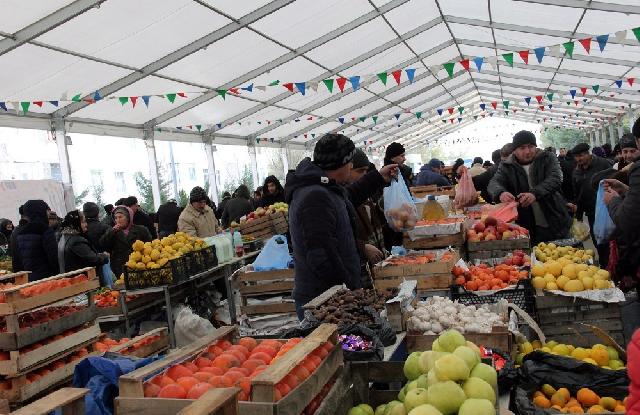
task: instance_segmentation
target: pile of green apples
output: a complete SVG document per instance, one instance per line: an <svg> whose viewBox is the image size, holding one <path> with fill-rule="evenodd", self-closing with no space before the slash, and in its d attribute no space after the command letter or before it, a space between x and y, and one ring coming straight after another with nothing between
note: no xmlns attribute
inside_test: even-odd
<svg viewBox="0 0 640 415"><path fill-rule="evenodd" d="M349 415L496 415L497 372L492 366L482 363L479 348L474 344L465 340L464 336L456 330L446 330L435 340L430 351L411 353L404 364L404 373L408 381L398 395L397 399L374 409L366 404L361 404L350 409Z"/></svg>

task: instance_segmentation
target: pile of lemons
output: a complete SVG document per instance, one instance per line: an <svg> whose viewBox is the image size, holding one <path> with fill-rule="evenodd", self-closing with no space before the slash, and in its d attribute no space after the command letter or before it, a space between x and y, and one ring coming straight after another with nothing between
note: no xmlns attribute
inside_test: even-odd
<svg viewBox="0 0 640 415"><path fill-rule="evenodd" d="M537 260L544 263L551 261L562 259L568 260L573 263L589 263L593 262L594 251L590 249L579 249L568 246L557 246L553 243L546 243L542 242L534 248L535 255Z"/></svg>
<svg viewBox="0 0 640 415"><path fill-rule="evenodd" d="M562 290L568 292L577 292L594 289L605 289L614 287L613 283L610 279L610 275L608 271L593 265L581 264L583 263L576 264L565 258L561 258L556 261L548 261L545 263L536 263L531 267L532 283L535 288L550 290Z"/></svg>
<svg viewBox="0 0 640 415"><path fill-rule="evenodd" d="M133 251L130 255L126 265L130 270L141 270L158 269L167 264L169 260L175 259L183 255L193 251L198 251L205 247L205 242L201 239L192 237L182 232L177 232L161 239L156 239L150 242L135 241L132 246Z"/></svg>
<svg viewBox="0 0 640 415"><path fill-rule="evenodd" d="M532 342L526 342L519 344L519 352L516 358L516 364L520 365L524 356L535 350L539 350L547 353L569 357L596 365L606 369L616 370L625 368L625 364L620 358L616 349L612 347L600 344L596 344L589 348L578 347L568 344L562 344L555 341L549 341L543 345L537 340Z"/></svg>

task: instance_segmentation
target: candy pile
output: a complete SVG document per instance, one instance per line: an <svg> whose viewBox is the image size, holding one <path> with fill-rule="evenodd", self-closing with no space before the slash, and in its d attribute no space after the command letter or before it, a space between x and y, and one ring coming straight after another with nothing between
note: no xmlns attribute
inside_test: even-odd
<svg viewBox="0 0 640 415"><path fill-rule="evenodd" d="M372 341L364 338L358 335L340 335L338 340L342 345L342 350L353 351L369 351L372 347Z"/></svg>

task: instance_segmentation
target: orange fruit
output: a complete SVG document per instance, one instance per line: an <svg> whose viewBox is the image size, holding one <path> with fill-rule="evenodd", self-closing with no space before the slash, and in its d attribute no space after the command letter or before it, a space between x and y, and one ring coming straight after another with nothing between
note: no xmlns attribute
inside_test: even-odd
<svg viewBox="0 0 640 415"><path fill-rule="evenodd" d="M167 370L166 375L175 381L179 378L183 377L192 376L194 372L193 371L188 369L183 365L178 364L171 367Z"/></svg>
<svg viewBox="0 0 640 415"><path fill-rule="evenodd" d="M225 340L219 340L216 345L222 349L225 350L229 349L232 345L229 341Z"/></svg>
<svg viewBox="0 0 640 415"><path fill-rule="evenodd" d="M171 384L175 384L176 382L171 378L167 376L162 376L159 384L157 384L161 387L163 387Z"/></svg>
<svg viewBox="0 0 640 415"><path fill-rule="evenodd" d="M221 356L227 355L232 356L238 361L237 367L238 366L247 359L247 356L243 354L241 350L235 349L227 349Z"/></svg>
<svg viewBox="0 0 640 415"><path fill-rule="evenodd" d="M252 355L256 353L261 352L265 353L273 357L278 353L278 349L272 346L268 345L263 345L261 344L252 350Z"/></svg>
<svg viewBox="0 0 640 415"><path fill-rule="evenodd" d="M217 367L225 371L229 368L232 367L232 355L220 355L214 359L212 363L213 367Z"/></svg>
<svg viewBox="0 0 640 415"><path fill-rule="evenodd" d="M306 367L302 365L298 365L292 370L292 374L293 374L297 377L300 382L302 382L310 376L310 373Z"/></svg>
<svg viewBox="0 0 640 415"><path fill-rule="evenodd" d="M216 345L210 345L207 350L209 354L213 356L214 358L217 356L218 356L224 352L224 350Z"/></svg>
<svg viewBox="0 0 640 415"><path fill-rule="evenodd" d="M314 372L317 367L313 361L309 360L309 358L305 358L302 363L303 366L308 370L310 374Z"/></svg>
<svg viewBox="0 0 640 415"><path fill-rule="evenodd" d="M557 388L557 393L560 393L564 398L565 402L568 402L570 399L571 398L569 390L566 388L559 388L558 390Z"/></svg>
<svg viewBox="0 0 640 415"><path fill-rule="evenodd" d="M253 379L254 378L265 370L268 367L265 365L263 365L255 369L249 377Z"/></svg>
<svg viewBox="0 0 640 415"><path fill-rule="evenodd" d="M184 367L191 371L193 373L194 373L200 370L199 369L193 362L187 362L183 363Z"/></svg>
<svg viewBox="0 0 640 415"><path fill-rule="evenodd" d="M230 378L229 378L225 376L213 376L209 381L209 382L212 386L217 387L224 388L233 386L233 383Z"/></svg>
<svg viewBox="0 0 640 415"><path fill-rule="evenodd" d="M202 382L195 385L188 391L187 395L187 399L197 399L213 387L210 383Z"/></svg>
<svg viewBox="0 0 640 415"><path fill-rule="evenodd" d="M593 348L590 357L600 366L607 366L609 363L609 355L607 349Z"/></svg>
<svg viewBox="0 0 640 415"><path fill-rule="evenodd" d="M286 396L291 390L291 388L285 383L281 383L283 382L276 384L276 390L279 391L282 397Z"/></svg>
<svg viewBox="0 0 640 415"><path fill-rule="evenodd" d="M212 361L210 359L203 357L199 357L195 359L194 363L199 369L204 367L208 367L211 366Z"/></svg>
<svg viewBox="0 0 640 415"><path fill-rule="evenodd" d="M182 399L186 398L187 393L183 387L179 385L174 383L175 384L168 385L164 387L159 391L158 396L159 398L163 398Z"/></svg>
<svg viewBox="0 0 640 415"><path fill-rule="evenodd" d="M247 369L251 372L252 372L258 367L265 364L264 363L263 361L258 359L253 359L251 358L242 363L241 367Z"/></svg>
<svg viewBox="0 0 640 415"><path fill-rule="evenodd" d="M272 360L272 356L264 352L256 352L258 353L253 353L251 356L252 359L256 359L261 360L264 364L268 365L271 361Z"/></svg>
<svg viewBox="0 0 640 415"><path fill-rule="evenodd" d="M238 372L242 374L243 376L244 377L249 376L251 372L248 368L236 367L232 368L230 368L227 372L227 373L232 372Z"/></svg>
<svg viewBox="0 0 640 415"><path fill-rule="evenodd" d="M566 401L565 396L561 393L557 392L551 397L550 401L552 405L553 406L557 406L562 407L565 405Z"/></svg>
<svg viewBox="0 0 640 415"><path fill-rule="evenodd" d="M322 363L322 359L317 356L311 354L307 356L308 361L309 360L315 364L316 368Z"/></svg>
<svg viewBox="0 0 640 415"><path fill-rule="evenodd" d="M224 374L224 370L219 367L211 366L213 367L205 367L200 369L199 372L200 373L204 372L205 373L209 373L213 375L217 375L220 376Z"/></svg>
<svg viewBox="0 0 640 415"><path fill-rule="evenodd" d="M224 376L232 380L232 384L235 384L235 382L244 377L246 376L241 372L230 370L229 370Z"/></svg>
<svg viewBox="0 0 640 415"><path fill-rule="evenodd" d="M599 396L589 389L587 388L581 388L578 392L576 396L577 400L584 406L589 407L599 404Z"/></svg>
<svg viewBox="0 0 640 415"><path fill-rule="evenodd" d="M241 345L237 344L239 345L233 345L227 350L237 350L242 352L246 360L246 358L250 353L250 352L245 346Z"/></svg>
<svg viewBox="0 0 640 415"><path fill-rule="evenodd" d="M598 414L607 412L606 409L605 409L599 405L592 405L587 412L587 414Z"/></svg>
<svg viewBox="0 0 640 415"><path fill-rule="evenodd" d="M192 376L201 382L208 382L211 377L215 375L213 373L205 372L197 372Z"/></svg>
<svg viewBox="0 0 640 415"><path fill-rule="evenodd" d="M282 382L287 384L291 390L295 389L298 385L299 383L298 378L294 375L290 373L291 374L287 374L283 379Z"/></svg>
<svg viewBox="0 0 640 415"><path fill-rule="evenodd" d="M551 406L551 402L544 396L538 396L533 399L533 401L534 405L541 408L550 408Z"/></svg>
<svg viewBox="0 0 640 415"><path fill-rule="evenodd" d="M268 339L260 342L259 345L265 345L270 346L276 349L277 350L279 350L283 345L282 343L276 340L272 339Z"/></svg>
<svg viewBox="0 0 640 415"><path fill-rule="evenodd" d="M189 390L196 384L201 382L196 378L192 376L187 376L189 377L182 377L176 380L176 383L183 387L187 392Z"/></svg>
<svg viewBox="0 0 640 415"><path fill-rule="evenodd" d="M153 383L146 383L144 386L144 397L156 397L160 391L161 387Z"/></svg>
<svg viewBox="0 0 640 415"><path fill-rule="evenodd" d="M236 382L236 385L240 387L247 395L248 396L250 396L251 386L251 379L248 377L244 377L246 378L242 378Z"/></svg>
<svg viewBox="0 0 640 415"><path fill-rule="evenodd" d="M12 388L12 384L10 380L6 380L4 381L0 381L0 390L11 390Z"/></svg>
<svg viewBox="0 0 640 415"><path fill-rule="evenodd" d="M250 337L242 337L244 338L240 338L238 343L243 346L249 351L253 350L257 345L258 344L256 340L254 338Z"/></svg>
<svg viewBox="0 0 640 415"><path fill-rule="evenodd" d="M317 348L310 354L317 356L321 359L324 359L328 354L328 352L321 346Z"/></svg>

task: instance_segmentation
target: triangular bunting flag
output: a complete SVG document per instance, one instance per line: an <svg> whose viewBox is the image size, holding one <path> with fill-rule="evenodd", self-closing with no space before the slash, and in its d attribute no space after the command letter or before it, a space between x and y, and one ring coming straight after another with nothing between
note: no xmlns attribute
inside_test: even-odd
<svg viewBox="0 0 640 415"><path fill-rule="evenodd" d="M596 37L596 39L598 43L600 51L603 52L604 49L608 41L609 36L608 34L604 34Z"/></svg>
<svg viewBox="0 0 640 415"><path fill-rule="evenodd" d="M315 92L317 92L318 84L317 82L307 82L307 87Z"/></svg>
<svg viewBox="0 0 640 415"><path fill-rule="evenodd" d="M545 54L545 47L534 48L534 52L537 59L538 63L541 63Z"/></svg>
<svg viewBox="0 0 640 415"><path fill-rule="evenodd" d="M378 124L377 123L378 116L376 115L377 116L372 116L372 120L374 121L374 124Z"/></svg>
<svg viewBox="0 0 640 415"><path fill-rule="evenodd" d="M392 72L392 75L395 80L398 86L400 84L401 80L401 75L402 71L401 70L397 70Z"/></svg>
<svg viewBox="0 0 640 415"><path fill-rule="evenodd" d="M458 106L458 110L459 114L462 114L464 110L464 107L460 106L459 108Z"/></svg>
<svg viewBox="0 0 640 415"><path fill-rule="evenodd" d="M549 101L552 101L553 99L554 94L555 93L551 92L547 94L547 97Z"/></svg>
<svg viewBox="0 0 640 415"><path fill-rule="evenodd" d="M527 50L522 50L524 51L519 51L518 53L520 57L526 65L527 64L528 64L529 51Z"/></svg>
<svg viewBox="0 0 640 415"><path fill-rule="evenodd" d="M627 82L628 82L630 86L634 86L633 85L635 78L631 77L629 77L628 79L627 77Z"/></svg>
<svg viewBox="0 0 640 415"><path fill-rule="evenodd" d="M621 88L622 84L622 80L616 80L615 83L618 88Z"/></svg>
<svg viewBox="0 0 640 415"><path fill-rule="evenodd" d="M224 99L222 100L226 100L226 96L227 90L223 89L220 89L216 90L217 94L221 96Z"/></svg>
<svg viewBox="0 0 640 415"><path fill-rule="evenodd" d="M240 89L250 92L252 92L254 84L252 82L251 84L245 87L243 87Z"/></svg>
<svg viewBox="0 0 640 415"><path fill-rule="evenodd" d="M286 83L282 85L291 92L293 93L294 85L293 83Z"/></svg>
<svg viewBox="0 0 640 415"><path fill-rule="evenodd" d="M542 105L540 105L539 108L541 111L544 111L544 106Z"/></svg>
<svg viewBox="0 0 640 415"><path fill-rule="evenodd" d="M454 110L453 108L448 108L447 110L451 116L452 113L453 115Z"/></svg>
<svg viewBox="0 0 640 415"><path fill-rule="evenodd" d="M222 129L223 126L222 123L217 123L216 126L218 129Z"/></svg>
<svg viewBox="0 0 640 415"><path fill-rule="evenodd" d="M343 92L347 79L343 77L341 77L336 79L336 82L341 92Z"/></svg>
<svg viewBox="0 0 640 415"><path fill-rule="evenodd" d="M482 104L479 104L480 109L483 111L485 110L486 106L484 103L480 103Z"/></svg>
<svg viewBox="0 0 640 415"><path fill-rule="evenodd" d="M574 48L574 42L570 41L569 42L565 42L562 44L564 48L567 55L568 55L571 59L573 54Z"/></svg>
<svg viewBox="0 0 640 415"><path fill-rule="evenodd" d="M388 75L387 72L380 72L382 73L378 73L377 76L383 84L384 85L386 86L387 79Z"/></svg>
<svg viewBox="0 0 640 415"><path fill-rule="evenodd" d="M187 98L186 93L182 92L178 92L177 95L183 98ZM231 88L231 89L235 89L235 88ZM237 89L236 89L236 93L237 93Z"/></svg>
<svg viewBox="0 0 640 415"><path fill-rule="evenodd" d="M102 100L102 96L100 95L99 91L95 91L93 98L93 100L97 102L97 101Z"/></svg>
<svg viewBox="0 0 640 415"><path fill-rule="evenodd" d="M575 106L578 106L578 102L576 99L574 102Z"/></svg>
<svg viewBox="0 0 640 415"><path fill-rule="evenodd" d="M590 49L592 38L590 37L588 38L580 39L579 41L587 53L588 54L590 53Z"/></svg>
<svg viewBox="0 0 640 415"><path fill-rule="evenodd" d="M399 120L400 115L401 114L398 113L394 114L394 117L397 119L395 120Z"/></svg>
<svg viewBox="0 0 640 415"><path fill-rule="evenodd" d="M360 117L359 118L360 122L364 122L366 119L366 117L364 116Z"/></svg>
<svg viewBox="0 0 640 415"><path fill-rule="evenodd" d="M482 57L477 57L473 59L473 60L477 68L478 72L480 72L482 67L483 61L484 63L484 58Z"/></svg>
<svg viewBox="0 0 640 415"><path fill-rule="evenodd" d="M33 101L33 104L41 108L43 105L43 101Z"/></svg>
<svg viewBox="0 0 640 415"><path fill-rule="evenodd" d="M78 94L74 96L73 95L72 100L74 102L80 102L81 98L81 94Z"/></svg>
<svg viewBox="0 0 640 415"><path fill-rule="evenodd" d="M124 106L124 104L128 103L129 99L128 97L119 97L118 99L122 106Z"/></svg>
<svg viewBox="0 0 640 415"><path fill-rule="evenodd" d="M306 92L306 86L305 82L296 82L295 85L299 92L304 96Z"/></svg>
<svg viewBox="0 0 640 415"><path fill-rule="evenodd" d="M449 77L453 77L453 75L455 63L451 62L443 64L443 66L448 74Z"/></svg>
<svg viewBox="0 0 640 415"><path fill-rule="evenodd" d="M525 97L524 99L527 104L528 107L530 105L531 97Z"/></svg>
<svg viewBox="0 0 640 415"><path fill-rule="evenodd" d="M338 118L338 121L342 124L344 124L345 119L343 118L345 117L342 117Z"/></svg>
<svg viewBox="0 0 640 415"><path fill-rule="evenodd" d="M627 31L625 30L621 30L614 33L616 43L620 43L626 40L627 35Z"/></svg>
<svg viewBox="0 0 640 415"><path fill-rule="evenodd" d="M554 106L552 104L548 104L548 108L550 109Z"/></svg>
<svg viewBox="0 0 640 415"><path fill-rule="evenodd" d="M593 91L597 94L599 89L599 85L593 85L592 87Z"/></svg>
<svg viewBox="0 0 640 415"><path fill-rule="evenodd" d="M417 119L420 119L422 115L422 112L416 112L415 114Z"/></svg>
<svg viewBox="0 0 640 415"><path fill-rule="evenodd" d="M442 122L446 124L447 120L445 119L443 119Z"/></svg>
<svg viewBox="0 0 640 415"><path fill-rule="evenodd" d="M279 85L280 81L279 80L275 80L271 82L267 85L270 86L275 86Z"/></svg>
<svg viewBox="0 0 640 415"><path fill-rule="evenodd" d="M450 120L449 118L450 123L453 124L454 120L452 117Z"/></svg>
<svg viewBox="0 0 640 415"><path fill-rule="evenodd" d="M470 62L469 59L462 59L464 60L460 60L459 62L463 67L465 70L469 71L470 66Z"/></svg>
<svg viewBox="0 0 640 415"><path fill-rule="evenodd" d="M504 53L506 54L502 54L502 56L504 59L509 65L509 66L513 67L513 53Z"/></svg>
<svg viewBox="0 0 640 415"><path fill-rule="evenodd" d="M8 111L7 107L6 106L5 102L0 102L0 109L5 110L3 111Z"/></svg>
<svg viewBox="0 0 640 415"><path fill-rule="evenodd" d="M491 102L491 105L494 109L494 111L497 107L497 102L493 101L495 102Z"/></svg>
<svg viewBox="0 0 640 415"><path fill-rule="evenodd" d="M143 101L146 107L148 108L149 106L150 96L142 96Z"/></svg>
<svg viewBox="0 0 640 415"><path fill-rule="evenodd" d="M457 119L459 124L462 120L462 119L463 118L459 117Z"/></svg>
<svg viewBox="0 0 640 415"><path fill-rule="evenodd" d="M132 107L135 108L137 101L138 97L137 96L133 96L128 98L130 99L130 100L132 104Z"/></svg>
<svg viewBox="0 0 640 415"><path fill-rule="evenodd" d="M175 93L169 93L167 94L166 95L167 100L168 99L170 103L174 103L175 99L177 94Z"/></svg>
<svg viewBox="0 0 640 415"><path fill-rule="evenodd" d="M29 108L31 103L29 102L20 102L20 107L21 105L22 110L24 113L28 112Z"/></svg>
<svg viewBox="0 0 640 415"><path fill-rule="evenodd" d="M476 119L477 121L478 116L479 115L475 115L473 116L475 121Z"/></svg>
<svg viewBox="0 0 640 415"><path fill-rule="evenodd" d="M583 96L586 94L587 90L587 88L585 87L580 87L580 90Z"/></svg>
<svg viewBox="0 0 640 415"><path fill-rule="evenodd" d="M324 79L323 82L330 93L332 93L334 84L334 79Z"/></svg>
<svg viewBox="0 0 640 415"><path fill-rule="evenodd" d="M549 50L551 56L556 56L560 54L560 45L550 45L552 46L548 46Z"/></svg>
<svg viewBox="0 0 640 415"><path fill-rule="evenodd" d="M239 88L234 87L233 88L229 88L228 91L229 93L236 94L236 95L240 93L238 89ZM180 92L178 95L184 98L186 98L186 94L180 95Z"/></svg>
<svg viewBox="0 0 640 415"><path fill-rule="evenodd" d="M443 109L440 108L436 110L439 116L441 116L443 112Z"/></svg>
<svg viewBox="0 0 640 415"><path fill-rule="evenodd" d="M349 78L349 80L352 86L352 89L355 91L359 89L360 85L360 76L353 76Z"/></svg>
<svg viewBox="0 0 640 415"><path fill-rule="evenodd" d="M504 100L503 103L504 108L508 109L509 107L509 102L508 100Z"/></svg>
<svg viewBox="0 0 640 415"><path fill-rule="evenodd" d="M413 83L414 78L416 69L414 68L409 68L404 70L410 83Z"/></svg>
<svg viewBox="0 0 640 415"><path fill-rule="evenodd" d="M572 97L572 99L574 99L577 92L575 89L573 89L569 91Z"/></svg>
<svg viewBox="0 0 640 415"><path fill-rule="evenodd" d="M541 103L543 97L540 95L539 95L535 97L538 103Z"/></svg>
<svg viewBox="0 0 640 415"><path fill-rule="evenodd" d="M637 40L640 42L640 27L635 27L637 28L632 29L632 31Z"/></svg>
<svg viewBox="0 0 640 415"><path fill-rule="evenodd" d="M201 125L195 125L196 129L200 132L202 127Z"/></svg>

